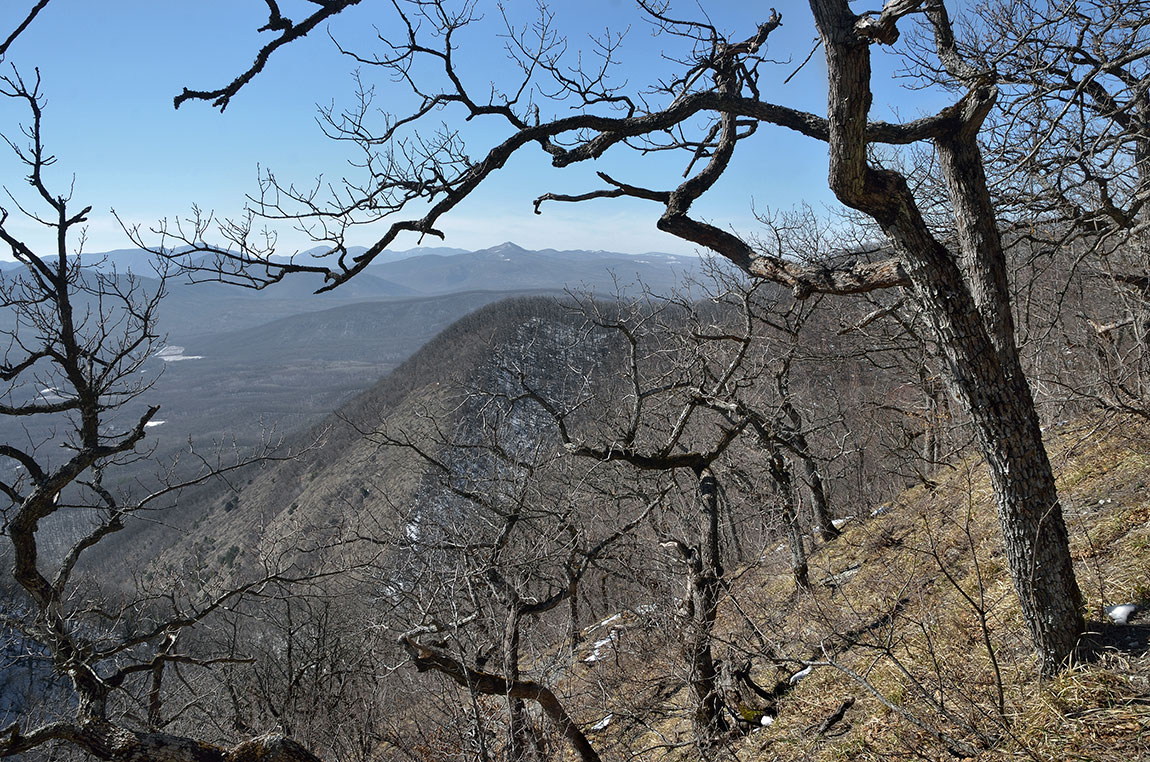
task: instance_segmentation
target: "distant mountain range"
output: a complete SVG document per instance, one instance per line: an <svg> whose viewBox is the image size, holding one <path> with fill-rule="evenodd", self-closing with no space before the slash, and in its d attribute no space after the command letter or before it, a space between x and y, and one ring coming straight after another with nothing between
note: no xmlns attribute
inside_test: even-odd
<svg viewBox="0 0 1150 762"><path fill-rule="evenodd" d="M511 272L519 286L532 287L578 286L583 281L592 286L601 283L604 270L613 270L624 280L651 275L667 267L682 272L697 267L698 258L659 252L628 254L599 250L559 250L551 248L531 251L509 241L496 246L475 251L448 247L419 247L400 251L386 250L377 256L366 272L341 288L348 288L368 275L394 282L399 287L411 288L413 293L440 293L475 288L476 282L459 288L460 281L471 279L504 284L502 277ZM156 277L155 257L142 249L121 249L105 252L84 253L81 260L87 266L150 277ZM315 247L294 255L295 261L323 264L324 247ZM20 263L10 260L0 260L0 271L21 267ZM354 246L347 249L353 257L368 250L362 246ZM556 262L564 263L564 272L556 272ZM487 272L475 272L476 267L484 267ZM280 288L292 288L288 280Z"/></svg>
<svg viewBox="0 0 1150 762"><path fill-rule="evenodd" d="M421 293L432 294L474 289L511 288L515 289L560 288L584 289L601 293L614 290L616 278L620 285L630 285L639 281L656 290L665 290L677 285L684 274L697 271L699 259L662 253L631 255L612 252L575 250L563 251L552 249L531 252L509 241L492 248L452 255L421 254L370 266L366 272Z"/></svg>
<svg viewBox="0 0 1150 762"><path fill-rule="evenodd" d="M390 301L473 291L513 292L588 291L604 297L614 296L619 288L637 289L639 283L655 292L667 292L700 270L700 258L655 252L637 255L600 251L546 249L533 252L510 242L477 251L440 247L423 247L401 251L385 251L362 273L329 293L313 294L324 283L318 275L301 273L260 291L214 282L190 282L207 278L203 273L168 278L169 295L161 309L161 331L179 343L225 331L242 330L292 315L361 302ZM140 249L126 249L82 255L84 266L155 280L154 256ZM23 266L17 262L0 260L0 272L13 272ZM323 250L311 249L298 257L311 257ZM351 247L352 254L365 252L365 247Z"/></svg>
<svg viewBox="0 0 1150 762"><path fill-rule="evenodd" d="M566 288L612 298L621 286L667 292L700 270L700 259L660 253L633 255L601 251L527 250L510 242L478 251L429 247L386 253L357 277L329 293L313 294L323 283L316 275L299 275L259 291L214 282L192 283L182 276L168 279L168 295L160 306L158 330L169 347L142 370L157 382L139 402L161 406L145 443L162 459L187 448L188 441L210 448L212 442L258 443L262 430L273 426L279 435L315 423L349 398L378 381L446 327L480 307L516 294L561 296ZM140 249L84 254L83 265L119 274L136 273L146 291L159 287L151 256ZM60 422L51 420L4 420L0 422L0 442L50 439ZM0 261L0 280L19 277L21 263ZM12 316L0 309L0 330L12 327ZM134 405L124 416L139 414ZM152 470L145 461L137 468Z"/></svg>

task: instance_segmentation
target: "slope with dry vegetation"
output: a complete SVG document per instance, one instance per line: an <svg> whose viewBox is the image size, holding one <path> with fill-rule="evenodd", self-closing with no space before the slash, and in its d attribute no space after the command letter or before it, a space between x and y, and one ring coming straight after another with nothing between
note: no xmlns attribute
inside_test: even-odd
<svg viewBox="0 0 1150 762"><path fill-rule="evenodd" d="M1053 439L1051 449L1072 530L1074 555L1089 606L1090 634L1078 662L1054 680L1040 680L1007 570L985 470L976 457L955 463L936 476L936 487L917 486L886 505L860 506L836 541L821 546L811 557L812 590L796 592L783 548L767 547L762 561L734 572L719 623L729 665L727 689L740 716L741 733L712 755L745 760L1014 759L1135 760L1150 756L1150 622L1143 609L1150 600L1150 455L1144 426L1125 421L1104 426L1081 425ZM681 678L676 680L674 640L628 624L626 613L621 624L603 623L588 632L589 639L612 631L607 670L579 651L567 676L571 696L581 696L587 721L602 718L592 737L607 758L697 759ZM1116 624L1106 612L1128 602L1140 606L1125 624ZM621 663L634 670L624 679L612 679ZM606 695L596 695L587 685L609 686Z"/></svg>

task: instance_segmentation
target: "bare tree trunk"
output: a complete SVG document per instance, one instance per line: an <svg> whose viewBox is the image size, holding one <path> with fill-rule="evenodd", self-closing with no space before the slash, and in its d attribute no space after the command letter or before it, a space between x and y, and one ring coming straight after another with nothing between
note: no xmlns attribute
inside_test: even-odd
<svg viewBox="0 0 1150 762"><path fill-rule="evenodd" d="M400 637L400 643L408 651L418 671L434 670L446 675L462 687L479 694L510 697L535 701L550 720L571 745L581 762L601 762L600 757L558 699L546 686L527 680L508 681L504 677L472 669L440 648L418 642L412 632Z"/></svg>
<svg viewBox="0 0 1150 762"><path fill-rule="evenodd" d="M1044 674L1056 672L1073 651L1085 627L1082 598L1074 575L1067 531L1031 391L1023 372L1016 344L1006 264L976 136L977 123L936 144L954 210L963 262L975 301L998 359L998 369L991 362L974 363L977 378L972 389L967 381L959 395L971 409L995 490L1008 560L1025 619L1038 649ZM978 398L982 385L997 385L1001 390L983 400Z"/></svg>
<svg viewBox="0 0 1150 762"><path fill-rule="evenodd" d="M812 503L811 514L813 532L821 539L826 542L832 541L840 535L840 531L835 527L826 496L824 485L818 470L818 465L805 449L796 456L804 469L804 481L811 496ZM805 448L805 436L801 441Z"/></svg>
<svg viewBox="0 0 1150 762"><path fill-rule="evenodd" d="M538 758L537 738L522 697L508 694L507 699L508 721L508 749L507 758L512 762L525 762ZM517 603L512 601L507 616L502 645L504 673L508 684L513 685L519 681L519 654L520 630L522 615Z"/></svg>
<svg viewBox="0 0 1150 762"><path fill-rule="evenodd" d="M581 629L579 625L580 621L578 598L578 589L568 597L568 641L569 647L573 650L577 648L579 644L583 639Z"/></svg>
<svg viewBox="0 0 1150 762"><path fill-rule="evenodd" d="M825 48L829 71L830 183L840 201L873 217L894 244L937 339L950 387L972 418L990 472L1013 580L1044 674L1056 673L1071 655L1084 628L1081 595L1073 575L1067 532L1029 388L1023 376L1015 345L1004 259L975 136L996 95L991 88L973 89L957 111L950 135L935 140L954 206L965 277L947 249L931 235L904 177L895 172L873 167L868 162L865 130L871 97L869 43L855 31L858 19L845 0L810 0Z"/></svg>
<svg viewBox="0 0 1150 762"><path fill-rule="evenodd" d="M920 381L926 401L926 412L924 418L922 457L924 464L922 474L923 478L929 478L940 461L939 427L942 419L944 402L942 391L925 363L919 367Z"/></svg>
<svg viewBox="0 0 1150 762"><path fill-rule="evenodd" d="M695 709L694 725L701 743L710 744L727 729L719 680L719 674L712 650L713 633L722 589L724 572L721 562L719 539L719 508L717 479L708 467L696 471L701 511L701 535L698 550L688 561L689 587L689 613L688 632L683 646L690 671L690 689Z"/></svg>
<svg viewBox="0 0 1150 762"><path fill-rule="evenodd" d="M822 479L803 430L803 419L797 408L793 405L789 391L790 359L784 362L776 378L781 404L781 409L788 422L786 434L787 443L797 459L802 463L804 474L804 481L809 491L812 502L812 530L823 541L828 542L838 537L841 532L834 526Z"/></svg>
<svg viewBox="0 0 1150 762"><path fill-rule="evenodd" d="M808 565L803 532L796 510L794 492L794 485L789 466L775 443L769 439L762 440L767 448L769 459L769 471L776 485L782 505L782 512L790 549L792 574L798 589L806 589L810 588Z"/></svg>

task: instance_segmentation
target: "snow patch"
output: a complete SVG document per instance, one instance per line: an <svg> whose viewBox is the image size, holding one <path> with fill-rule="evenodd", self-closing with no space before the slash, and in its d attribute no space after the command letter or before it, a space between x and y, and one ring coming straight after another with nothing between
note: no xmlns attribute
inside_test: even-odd
<svg viewBox="0 0 1150 762"><path fill-rule="evenodd" d="M1125 625L1129 624L1129 619L1138 609L1137 604L1120 604L1120 605L1105 606L1104 611L1109 618L1116 624Z"/></svg>
<svg viewBox="0 0 1150 762"><path fill-rule="evenodd" d="M832 524L836 529L840 529L849 522L856 518L853 516L848 516L832 520Z"/></svg>
<svg viewBox="0 0 1150 762"><path fill-rule="evenodd" d="M875 509L870 513L870 517L875 517L883 515L887 513L892 509L890 503L881 505Z"/></svg>
<svg viewBox="0 0 1150 762"><path fill-rule="evenodd" d="M166 362L203 359L203 356L184 354L186 347L175 345L167 345L155 351L155 356Z"/></svg>
<svg viewBox="0 0 1150 762"><path fill-rule="evenodd" d="M843 585L856 575L857 575L861 568L861 565L856 565L846 569L839 573L829 576L824 583L825 586L832 587L838 587Z"/></svg>
<svg viewBox="0 0 1150 762"><path fill-rule="evenodd" d="M618 620L622 617L622 613L618 613L586 629L590 632Z"/></svg>
<svg viewBox="0 0 1150 762"><path fill-rule="evenodd" d="M606 729L612 721L614 716L613 713L609 713L599 721L590 727L590 731L600 731Z"/></svg>
<svg viewBox="0 0 1150 762"><path fill-rule="evenodd" d="M770 715L765 714L759 719L759 724L764 727L767 727L771 725L775 722L776 718Z"/></svg>
<svg viewBox="0 0 1150 762"><path fill-rule="evenodd" d="M808 665L808 666L791 676L788 683L793 686L809 675L813 669L813 665Z"/></svg>
<svg viewBox="0 0 1150 762"><path fill-rule="evenodd" d="M582 660L586 663L595 663L603 658L603 649L610 645L613 645L617 638L617 630L612 630L607 637L597 641L592 646L591 653Z"/></svg>
<svg viewBox="0 0 1150 762"><path fill-rule="evenodd" d="M160 426L166 423L166 420L153 420L145 423L145 428L152 428Z"/></svg>

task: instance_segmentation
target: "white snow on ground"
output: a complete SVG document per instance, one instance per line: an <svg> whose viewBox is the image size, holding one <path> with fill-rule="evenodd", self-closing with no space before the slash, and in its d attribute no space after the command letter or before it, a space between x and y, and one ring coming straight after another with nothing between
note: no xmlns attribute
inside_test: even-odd
<svg viewBox="0 0 1150 762"><path fill-rule="evenodd" d="M156 351L155 356L166 362L174 362L178 361L203 359L203 356L191 355L184 354L186 347L174 345L167 345Z"/></svg>
<svg viewBox="0 0 1150 762"><path fill-rule="evenodd" d="M888 512L891 508L890 504L883 504L870 513L871 518L883 515Z"/></svg>
<svg viewBox="0 0 1150 762"><path fill-rule="evenodd" d="M613 713L609 713L599 721L590 727L590 731L601 731L608 727L613 719Z"/></svg>
<svg viewBox="0 0 1150 762"><path fill-rule="evenodd" d="M844 570L837 574L831 575L825 580L824 584L831 587L842 586L857 574L861 570L861 565L855 565Z"/></svg>
<svg viewBox="0 0 1150 762"><path fill-rule="evenodd" d="M776 718L772 716L764 714L760 719L760 725L765 727L769 726L775 722Z"/></svg>
<svg viewBox="0 0 1150 762"><path fill-rule="evenodd" d="M617 634L617 630L612 630L606 638L597 641L593 644L591 653L582 660L586 663L593 663L603 658L603 649L607 646L613 644L616 639Z"/></svg>
<svg viewBox="0 0 1150 762"><path fill-rule="evenodd" d="M855 518L854 516L848 516L832 520L832 524L836 529L840 529L846 524Z"/></svg>
<svg viewBox="0 0 1150 762"><path fill-rule="evenodd" d="M589 632L594 631L594 630L620 619L622 615L621 613L617 613L611 616L604 620L586 629Z"/></svg>
<svg viewBox="0 0 1150 762"><path fill-rule="evenodd" d="M1122 625L1128 624L1129 617L1138 610L1137 604L1122 604L1120 605L1105 606L1104 611L1114 623Z"/></svg>
<svg viewBox="0 0 1150 762"><path fill-rule="evenodd" d="M145 428L152 428L160 426L167 422L164 420L153 420L145 423Z"/></svg>
<svg viewBox="0 0 1150 762"><path fill-rule="evenodd" d="M810 674L813 668L813 664L808 666L791 676L789 680L789 685L794 685Z"/></svg>

